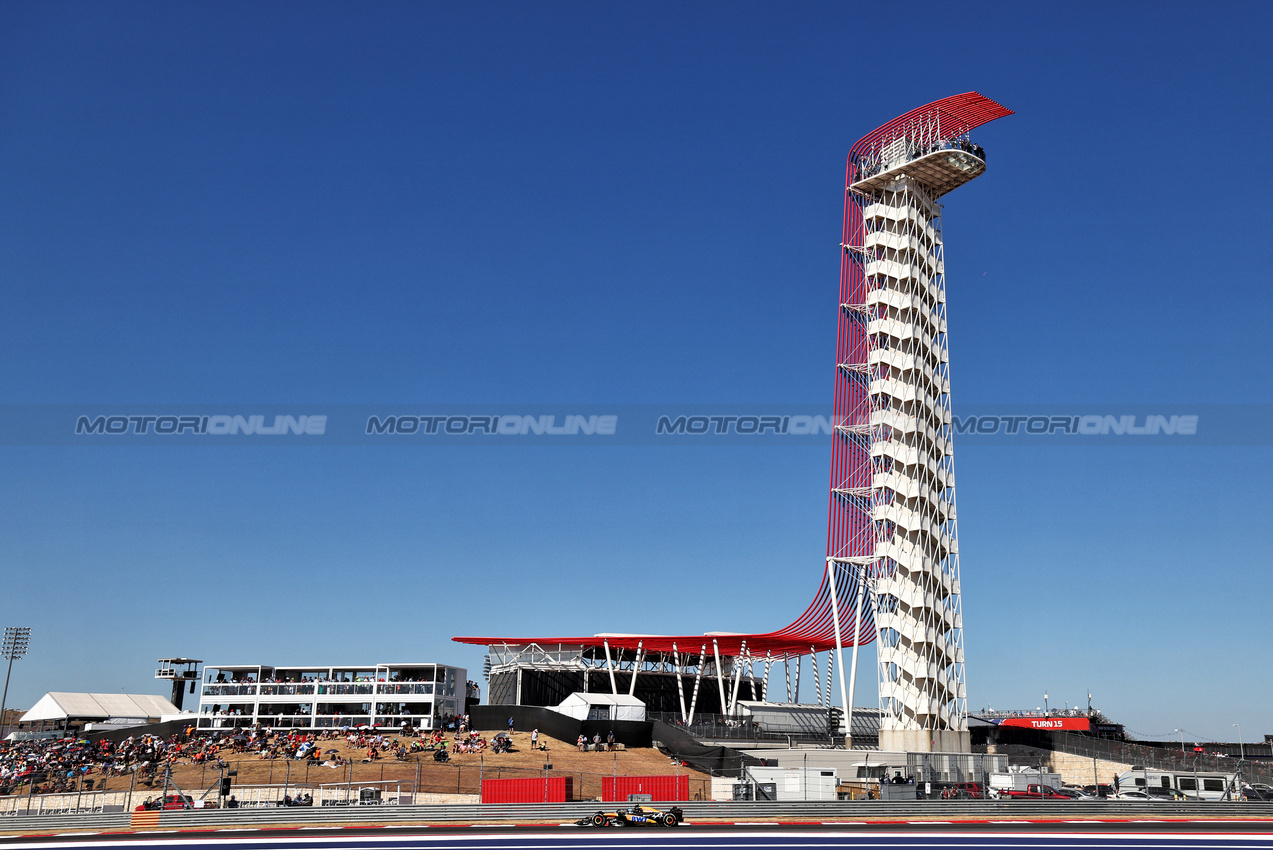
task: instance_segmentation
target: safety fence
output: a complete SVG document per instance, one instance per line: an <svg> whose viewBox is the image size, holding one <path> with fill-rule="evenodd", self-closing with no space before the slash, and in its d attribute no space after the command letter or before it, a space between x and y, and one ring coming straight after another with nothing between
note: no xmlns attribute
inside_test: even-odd
<svg viewBox="0 0 1273 850"><path fill-rule="evenodd" d="M1261 782L1273 785L1273 764L1182 751L1176 749L1093 737L1077 733L1058 731L1046 731L998 727L990 732L990 740L997 745L1029 747L1041 751L1053 751L1173 773L1212 773L1241 774L1245 783Z"/></svg>
<svg viewBox="0 0 1273 850"><path fill-rule="evenodd" d="M765 819L826 823L844 821L966 821L1025 820L1098 821L1102 819L1256 819L1273 821L1273 803L1228 803L963 801L890 802L860 801L852 802L711 802L679 804L688 823L732 822ZM21 833L71 830L264 828L281 825L332 826L355 824L403 824L496 822L568 824L602 810L602 804L592 803L547 804L395 806L364 805L236 810L230 809L108 814L20 816L0 820L0 831Z"/></svg>
<svg viewBox="0 0 1273 850"><path fill-rule="evenodd" d="M1115 741L1062 732L1053 734L1056 749L1072 754L1132 764L1150 769L1181 773L1204 772L1240 773L1247 782L1273 782L1273 765L1225 757L1180 752L1174 749L1146 746L1142 744Z"/></svg>
<svg viewBox="0 0 1273 850"><path fill-rule="evenodd" d="M229 790L239 807L272 806L290 796L309 795L316 805L337 805L366 791L375 790L384 802L407 805L463 797L477 798L483 780L569 778L574 800L601 799L605 783L624 776L623 753L595 753L598 771L586 771L500 765L498 757L475 761L436 763L429 759L346 764L336 769L309 766L302 762L290 761L238 763L239 775L232 778ZM0 817L27 814L128 811L166 794L188 794L196 806L224 801L218 792L223 771L213 767L184 766L174 769L170 784L158 774L144 781L140 775L99 779L96 787L52 793L32 793L29 784L12 795L0 796ZM687 781L690 800L711 800L711 779L692 774ZM684 772L677 764L669 763L667 773L674 776Z"/></svg>
<svg viewBox="0 0 1273 850"><path fill-rule="evenodd" d="M290 805L339 806L367 804L390 805L411 805L431 803L478 803L478 794L454 794L414 793L403 783L388 780L383 782L340 783L320 786L299 785L234 786L234 809L276 808ZM131 794L127 790L0 797L0 818L28 816L128 813L164 796L159 788L159 793ZM191 801L194 810L226 807L227 798L212 796L205 800L192 796Z"/></svg>
<svg viewBox="0 0 1273 850"><path fill-rule="evenodd" d="M826 729L825 716L820 725L809 723L794 723L784 726L776 721L766 718L764 722L727 715L698 713L692 724L685 724L679 714L671 712L647 712L647 719L660 721L679 728L700 739L713 740L743 740L816 743L831 746L837 738ZM873 727L870 734L876 733Z"/></svg>

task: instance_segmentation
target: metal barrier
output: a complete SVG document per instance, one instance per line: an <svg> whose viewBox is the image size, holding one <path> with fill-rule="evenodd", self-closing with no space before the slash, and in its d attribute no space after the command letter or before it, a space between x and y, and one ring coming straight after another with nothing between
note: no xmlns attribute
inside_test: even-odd
<svg viewBox="0 0 1273 850"><path fill-rule="evenodd" d="M838 802L679 802L688 822L752 820L763 818L817 822L848 820L1021 820L1026 819L1077 820L1109 818L1164 819L1168 818L1273 819L1273 803L1065 802L1020 801L1000 802L975 801L894 803L876 801ZM385 805L201 810L148 813L143 827L131 814L18 816L0 821L0 831L24 833L74 829L115 830L132 828L198 829L268 827L275 825L337 826L347 824L478 822L487 821L569 823L615 804L593 802L554 804L389 806Z"/></svg>
<svg viewBox="0 0 1273 850"><path fill-rule="evenodd" d="M99 831L120 831L129 829L130 817L127 813L104 814L22 816L0 820L0 833L48 832L80 829Z"/></svg>

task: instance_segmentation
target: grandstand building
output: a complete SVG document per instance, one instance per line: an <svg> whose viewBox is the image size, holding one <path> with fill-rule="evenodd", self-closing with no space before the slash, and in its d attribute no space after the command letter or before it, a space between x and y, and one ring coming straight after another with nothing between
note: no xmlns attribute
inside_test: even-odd
<svg viewBox="0 0 1273 850"><path fill-rule="evenodd" d="M489 704L557 707L575 693L629 695L642 701L650 717L662 714L691 716L732 714L740 700L763 700L767 691L767 675L757 675L756 664L740 663L736 656L705 655L699 658L655 649L610 647L609 636L600 636L601 647L582 643L530 644L501 644L488 647Z"/></svg>
<svg viewBox="0 0 1273 850"><path fill-rule="evenodd" d="M852 146L847 162L840 279L827 549L813 603L791 624L774 632L747 634L718 632L676 636L620 634L543 638L457 637L455 641L488 646L492 702L549 705L568 689L626 688L664 711L669 704L685 725L693 724L695 712L738 713L740 700L771 699L770 675L775 664L782 665L787 703L799 694L803 656L811 656L816 700L832 715L833 673L837 673L841 730L855 729L851 696L856 684L858 647L877 640L880 749L910 752L968 752L969 746L953 460L941 198L985 172L986 152L969 138L973 129L1012 112L973 91L918 107L879 127ZM853 650L846 678L844 648Z"/></svg>
<svg viewBox="0 0 1273 850"><path fill-rule="evenodd" d="M257 726L312 730L367 726L399 727L407 723L417 729L437 729L445 717L465 714L467 697L476 698L476 685L467 681L466 669L431 663L272 667L267 665L205 665L197 724L199 731Z"/></svg>

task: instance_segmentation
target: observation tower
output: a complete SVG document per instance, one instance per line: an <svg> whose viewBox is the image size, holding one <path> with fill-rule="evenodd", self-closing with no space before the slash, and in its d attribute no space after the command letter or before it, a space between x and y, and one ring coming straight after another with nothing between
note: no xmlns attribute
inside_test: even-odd
<svg viewBox="0 0 1273 850"><path fill-rule="evenodd" d="M524 638L456 637L455 642L487 645L491 702L551 706L575 692L606 691L638 696L653 711L673 713L688 726L698 711L734 715L742 702L797 702L802 658L810 655L817 699L851 747L858 647L877 640L881 751L969 751L948 365L945 274L939 198L985 172L986 152L969 138L972 129L1013 112L973 91L913 109L864 136L850 150L847 166L839 296L827 551L815 600L789 626L767 633L712 632L678 636L608 633L589 636ZM769 674L774 663L785 666L785 697L773 692ZM838 668L839 717L832 707L833 665ZM846 681L844 648L853 649Z"/></svg>
<svg viewBox="0 0 1273 850"><path fill-rule="evenodd" d="M945 273L940 198L983 174L987 165L984 150L969 139L972 129L1012 112L973 91L916 108L876 129L852 146L847 165L828 542L828 574L849 570L857 590L855 621L859 620L869 590L877 629L881 750L965 752L969 750L948 362Z"/></svg>

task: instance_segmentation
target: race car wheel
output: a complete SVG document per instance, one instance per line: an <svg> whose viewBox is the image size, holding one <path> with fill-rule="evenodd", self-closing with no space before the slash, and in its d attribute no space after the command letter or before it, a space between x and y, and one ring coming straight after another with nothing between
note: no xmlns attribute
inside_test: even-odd
<svg viewBox="0 0 1273 850"><path fill-rule="evenodd" d="M671 813L665 813L662 817L662 822L665 827L675 827L678 823L676 817Z"/></svg>
<svg viewBox="0 0 1273 850"><path fill-rule="evenodd" d="M606 819L604 815L600 813L598 813L591 817L591 824L596 827L604 827L606 824Z"/></svg>

